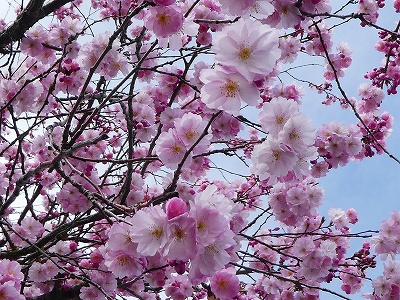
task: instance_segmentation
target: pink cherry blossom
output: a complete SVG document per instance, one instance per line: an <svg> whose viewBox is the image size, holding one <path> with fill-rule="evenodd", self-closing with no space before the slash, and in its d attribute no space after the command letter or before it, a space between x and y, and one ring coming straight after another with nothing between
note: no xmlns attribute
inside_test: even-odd
<svg viewBox="0 0 400 300"><path fill-rule="evenodd" d="M143 265L139 258L134 256L130 253L120 250L115 251L110 251L105 254L105 264L108 268L116 277L121 278L128 276L138 276L142 271Z"/></svg>
<svg viewBox="0 0 400 300"><path fill-rule="evenodd" d="M287 36L287 37L280 39L279 40L279 47L281 50L281 56L280 60L284 63L290 63L294 61L296 59L297 55L301 48L301 44L299 40L298 39L291 36Z"/></svg>
<svg viewBox="0 0 400 300"><path fill-rule="evenodd" d="M106 295L111 296L115 296L115 291L117 287L117 281L113 274L109 272L102 270L90 270L89 273L91 280L97 284L102 287L103 291L100 291L96 286L83 287L81 290L80 297L86 299L96 299L107 300Z"/></svg>
<svg viewBox="0 0 400 300"><path fill-rule="evenodd" d="M240 286L238 277L236 276L236 272L234 268L230 267L222 270L216 273L212 276L210 285L212 291L218 299L225 300L229 300L234 298L237 294L239 292Z"/></svg>
<svg viewBox="0 0 400 300"><path fill-rule="evenodd" d="M229 228L229 224L226 219L217 209L206 206L194 205L191 210L196 221L196 239L198 244L205 246L209 244L214 242L217 237L224 231Z"/></svg>
<svg viewBox="0 0 400 300"><path fill-rule="evenodd" d="M227 138L236 136L238 134L242 127L241 123L235 118L231 115L223 112L214 120L211 126L212 130L212 135L214 139L225 137Z"/></svg>
<svg viewBox="0 0 400 300"><path fill-rule="evenodd" d="M400 211L393 212L375 232L374 228L352 229L362 218L355 209L328 208L324 217L318 211L325 197L322 185L316 179L353 161L360 161L378 154L387 154L396 160L387 140L395 126L391 113L379 111L386 106L384 94L394 95L400 85L400 45L397 25L387 25L400 10L400 1L385 6L385 0L334 1L324 0L92 0L90 6L82 0L64 1L27 1L7 2L0 24L0 110L1 114L0 133L0 299L42 299L70 297L98 300L130 298L150 300L167 299L272 300L314 300L359 293L371 300L399 299L400 293L400 225ZM360 58L359 49L367 49L366 43L352 49L344 42L337 43L333 33L343 29L360 36L366 32L377 33L375 47L366 52L373 63L377 53L382 59L367 73L349 77L348 68ZM335 105L353 115L354 125L328 121L337 116L323 109L335 109ZM308 115L311 111L329 120L316 131ZM352 83L357 84L356 97L350 97ZM362 246L353 251L353 240L362 241ZM357 83L361 75L370 82ZM32 3L39 14L31 14Z"/></svg>
<svg viewBox="0 0 400 300"><path fill-rule="evenodd" d="M186 147L190 147L196 142L197 142L201 135L204 131L206 126L206 121L203 121L202 117L198 115L191 113L187 113L180 118L175 120L174 124L178 135ZM201 142L207 143L204 138Z"/></svg>
<svg viewBox="0 0 400 300"><path fill-rule="evenodd" d="M168 297L170 297L174 300L182 300L186 299L192 295L193 291L193 289L186 275L173 275L167 280L166 284L165 293Z"/></svg>
<svg viewBox="0 0 400 300"><path fill-rule="evenodd" d="M308 53L318 55L323 55L326 48L326 51L331 52L332 44L333 46L332 37L332 33L329 29L329 27L327 23L323 21L318 25L318 28L321 33L319 33L315 27L316 26L309 26L307 29L309 36L312 37L308 43L307 44L305 49ZM324 44L322 44L320 36L321 35Z"/></svg>
<svg viewBox="0 0 400 300"><path fill-rule="evenodd" d="M298 24L301 20L301 15L299 10L295 4L295 1L291 0L278 0L272 2L275 9L275 11L271 18L266 20L269 24L274 25L279 28L285 28L293 27Z"/></svg>
<svg viewBox="0 0 400 300"><path fill-rule="evenodd" d="M234 235L229 229L223 233L225 234L220 234L215 241L204 247L200 247L197 252L195 258L191 260L192 265L189 273L189 277L194 283L213 275L216 272L224 268L226 264L230 261L231 257L229 253L228 254L228 249L236 245L236 241L233 239Z"/></svg>
<svg viewBox="0 0 400 300"><path fill-rule="evenodd" d="M180 198L175 197L168 200L168 202L166 204L166 213L168 220L172 219L183 214L187 212L188 209L187 204L187 203Z"/></svg>
<svg viewBox="0 0 400 300"><path fill-rule="evenodd" d="M116 250L114 251L120 250L131 253L137 254L136 250L137 244L132 241L131 234L131 227L129 224L132 219L128 218L126 223L114 223L109 230L108 235L109 233L109 238L106 246L108 250Z"/></svg>
<svg viewBox="0 0 400 300"><path fill-rule="evenodd" d="M384 99L384 94L383 90L374 86L373 85L364 83L359 86L358 91L360 98L361 96L361 101L358 102L358 107L359 111L363 113L367 113L372 112L378 109L381 103Z"/></svg>
<svg viewBox="0 0 400 300"><path fill-rule="evenodd" d="M13 286L18 290L20 289L21 285L21 281L23 280L24 276L22 272L21 271L21 265L16 261L12 261L7 259L3 259L1 260L0 261L0 284L6 284L6 283L11 286Z"/></svg>
<svg viewBox="0 0 400 300"><path fill-rule="evenodd" d="M332 221L337 229L341 229L345 227L348 227L349 223L348 216L347 218L346 212L339 208L331 208L328 213Z"/></svg>
<svg viewBox="0 0 400 300"><path fill-rule="evenodd" d="M252 154L253 170L255 174L259 175L261 180L268 179L269 184L275 184L278 177L285 176L293 169L297 161L297 157L295 153L289 148L287 146L283 145L278 142L271 139L267 139L266 141L259 145L255 146Z"/></svg>
<svg viewBox="0 0 400 300"><path fill-rule="evenodd" d="M256 1L254 0L243 0L245 1L237 0L222 0L218 1L220 2L222 10L227 12L231 15L241 15L245 14L248 9L254 5Z"/></svg>
<svg viewBox="0 0 400 300"><path fill-rule="evenodd" d="M204 190L197 194L194 200L196 206L196 210L199 207L210 207L217 210L228 220L230 220L232 213L233 207L233 202L224 195L218 190L217 181L216 184L212 184L207 186Z"/></svg>
<svg viewBox="0 0 400 300"><path fill-rule="evenodd" d="M399 13L400 11L400 1L398 0L394 0L394 5L393 3L395 10L396 8L396 12Z"/></svg>
<svg viewBox="0 0 400 300"><path fill-rule="evenodd" d="M249 81L241 75L237 73L231 73L221 68L217 68L215 69L203 69L201 73L200 78L204 85L201 90L202 96L202 101L210 108L223 110L228 113L238 116L242 101L252 106L257 105L261 98L258 89L254 83Z"/></svg>
<svg viewBox="0 0 400 300"><path fill-rule="evenodd" d="M53 262L49 260L44 264L42 264L38 262L34 262L29 270L29 277L32 281L37 282L43 282L51 279L58 274L60 270Z"/></svg>
<svg viewBox="0 0 400 300"><path fill-rule="evenodd" d="M316 215L316 208L322 204L323 196L323 192L319 187L315 186L313 181L306 179L300 182L292 181L283 182L285 183L275 186L271 191L269 203L274 212L276 219L287 225L298 225L304 221L304 217Z"/></svg>
<svg viewBox="0 0 400 300"><path fill-rule="evenodd" d="M312 253L315 249L315 245L313 239L310 237L304 237L296 240L295 245L294 243L295 248L293 249L294 253L300 257L304 257Z"/></svg>
<svg viewBox="0 0 400 300"><path fill-rule="evenodd" d="M274 7L271 2L270 0L255 0L253 5L250 6L248 11L247 12L246 16L250 15L251 16L258 20L262 21L266 19L266 18L274 13Z"/></svg>
<svg viewBox="0 0 400 300"><path fill-rule="evenodd" d="M167 6L172 4L176 2L176 0L153 0L155 4L162 6Z"/></svg>
<svg viewBox="0 0 400 300"><path fill-rule="evenodd" d="M359 6L357 12L357 13L361 13L365 14L365 16L366 20L371 21L369 22L375 23L379 15L378 11L379 7L376 1L370 0L364 0L359 2Z"/></svg>
<svg viewBox="0 0 400 300"><path fill-rule="evenodd" d="M304 150L311 146L315 139L315 130L306 116L300 113L298 113L290 118L285 124L279 134L278 139L281 143L286 145L295 151L300 156Z"/></svg>
<svg viewBox="0 0 400 300"><path fill-rule="evenodd" d="M167 132L163 132L160 136L155 147L155 151L158 155L160 159L166 167L174 168L180 163L184 156L187 150L185 145L177 133L175 129L171 128Z"/></svg>
<svg viewBox="0 0 400 300"><path fill-rule="evenodd" d="M320 13L327 12L327 13L331 12L331 6L329 5L329 1L325 0L305 0L307 1L303 1L302 4L301 8L304 12L305 11L312 13L316 11Z"/></svg>
<svg viewBox="0 0 400 300"><path fill-rule="evenodd" d="M169 237L169 232L167 226L167 216L163 210L160 207L156 206L150 208L146 210L140 210L134 215L130 221L132 224L136 224L131 228L130 234L130 238L133 242L137 243L137 250L139 254L153 256L157 251L162 250L166 243Z"/></svg>
<svg viewBox="0 0 400 300"><path fill-rule="evenodd" d="M194 218L187 214L183 214L168 221L168 228L170 233L168 237L168 242L166 246L165 255L170 259L178 259L184 261L191 259L195 256L197 250L196 239L196 234L195 230L196 226Z"/></svg>
<svg viewBox="0 0 400 300"><path fill-rule="evenodd" d="M270 102L265 103L262 108L259 115L259 120L260 124L264 130L271 134L275 137L277 137L279 132L281 131L288 120L294 115L298 112L298 106L295 101L285 99L281 97L272 99Z"/></svg>
<svg viewBox="0 0 400 300"><path fill-rule="evenodd" d="M271 28L267 25L263 25L258 21L251 21L248 19L240 19L238 22L226 27L216 35L212 49L216 52L215 61L227 67L233 69L249 81L258 80L267 75L273 70L281 54L278 45L278 38L279 32Z"/></svg>
<svg viewBox="0 0 400 300"><path fill-rule="evenodd" d="M145 21L145 24L148 29L152 30L157 37L165 38L170 36L179 31L183 24L184 19L182 14L171 6L156 6L149 10L148 16Z"/></svg>
<svg viewBox="0 0 400 300"><path fill-rule="evenodd" d="M35 26L28 30L26 36L27 37L22 40L21 49L23 51L29 55L34 57L39 55L43 50L44 48L42 44L43 43L44 43L47 36L46 32L42 26Z"/></svg>
<svg viewBox="0 0 400 300"><path fill-rule="evenodd" d="M18 290L9 282L2 284L0 284L0 299L11 300L24 300L25 298L24 296L20 294Z"/></svg>
<svg viewBox="0 0 400 300"><path fill-rule="evenodd" d="M355 209L351 208L349 208L349 210L348 208L346 212L347 218L348 218L350 223L353 224L357 223L358 222L357 211Z"/></svg>

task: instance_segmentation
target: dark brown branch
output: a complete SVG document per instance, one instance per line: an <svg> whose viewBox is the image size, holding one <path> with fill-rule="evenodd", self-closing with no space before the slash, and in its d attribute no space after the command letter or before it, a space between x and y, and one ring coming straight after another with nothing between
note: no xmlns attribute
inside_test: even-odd
<svg viewBox="0 0 400 300"><path fill-rule="evenodd" d="M64 5L72 1L73 0L55 0L45 5L44 5L44 0L31 0L23 11L19 14L14 22L9 26L0 32L0 53L9 53L5 48L11 43L20 40L24 37L25 32L40 20L50 14Z"/></svg>

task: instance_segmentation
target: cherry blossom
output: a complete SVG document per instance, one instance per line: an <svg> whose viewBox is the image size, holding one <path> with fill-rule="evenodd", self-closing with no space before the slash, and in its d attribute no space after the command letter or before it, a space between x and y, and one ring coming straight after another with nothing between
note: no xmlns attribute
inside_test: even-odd
<svg viewBox="0 0 400 300"><path fill-rule="evenodd" d="M184 19L182 14L171 6L156 6L150 10L145 22L146 26L151 30L152 30L157 37L165 38L170 36L180 30L183 24Z"/></svg>
<svg viewBox="0 0 400 300"><path fill-rule="evenodd" d="M166 295L170 297L175 300L187 299L187 297L191 296L193 292L193 289L188 280L185 276L181 275L177 275L175 276L171 276L169 280L167 281L166 285L166 289L165 291Z"/></svg>
<svg viewBox="0 0 400 300"><path fill-rule="evenodd" d="M261 98L258 89L254 83L249 81L240 74L228 72L220 67L216 69L210 69L202 70L200 78L204 85L201 90L202 94L202 101L210 108L217 109L221 109L228 113L235 115L238 115L241 107L241 103L244 102L253 106L257 105Z"/></svg>
<svg viewBox="0 0 400 300"><path fill-rule="evenodd" d="M273 70L280 55L280 51L278 47L278 36L279 32L257 21L251 21L247 19L240 19L239 21L230 26L224 28L215 38L212 49L216 52L215 61L228 68L231 68L242 75L247 81L257 80L267 75Z"/></svg>
<svg viewBox="0 0 400 300"><path fill-rule="evenodd" d="M225 230L230 227L227 221L224 216L217 209L206 206L194 206L191 210L195 219L196 223L196 240L200 245L205 246L211 243L215 242L216 238Z"/></svg>
<svg viewBox="0 0 400 300"><path fill-rule="evenodd" d="M291 117L293 115L298 112L298 108L297 104L293 101L289 101L281 97L279 97L271 100L263 105L262 110L259 115L259 120L262 128L277 138L279 132L281 131L286 123Z"/></svg>
<svg viewBox="0 0 400 300"><path fill-rule="evenodd" d="M189 273L189 277L192 282L197 282L212 275L217 271L222 269L229 262L231 257L229 253L228 254L228 249L235 245L236 245L236 241L233 239L234 235L232 231L229 230L223 233L225 234L220 234L216 240L208 245L199 249L196 256L192 261L192 266Z"/></svg>
<svg viewBox="0 0 400 300"><path fill-rule="evenodd" d="M159 139L155 150L158 155L165 166L172 168L176 167L178 163L182 160L185 154L186 150L186 146L180 138L175 129L171 128L167 132L163 132Z"/></svg>
<svg viewBox="0 0 400 300"><path fill-rule="evenodd" d="M293 27L298 24L301 20L301 15L299 10L296 6L294 1L290 0L279 0L273 2L275 10L274 14L267 20L268 23L279 28L286 28Z"/></svg>
<svg viewBox="0 0 400 300"><path fill-rule="evenodd" d="M210 285L213 292L218 298L222 300L226 300L234 298L238 293L240 288L239 284L239 280L236 276L234 268L228 268L220 271L216 273L211 279L211 283Z"/></svg>
<svg viewBox="0 0 400 300"><path fill-rule="evenodd" d="M195 223L194 218L186 214L183 214L172 219L168 221L168 226L170 233L166 247L167 256L171 259L177 259L185 261L194 257L197 251L196 239L195 228Z"/></svg>
<svg viewBox="0 0 400 300"><path fill-rule="evenodd" d="M136 213L130 221L134 224L137 224L134 229L130 232L130 239L134 242L138 244L137 249L138 253L142 255L147 255L151 256L164 247L167 242L169 235L167 224L167 220L165 212L158 207L155 207L148 211L142 210Z"/></svg>
<svg viewBox="0 0 400 300"><path fill-rule="evenodd" d="M286 176L294 167L296 163L297 159L296 155L288 146L282 145L275 141L269 139L262 144L255 146L252 156L252 160L254 165L253 171L263 179L269 179L269 183L272 184L276 183L277 178L282 176Z"/></svg>
<svg viewBox="0 0 400 300"><path fill-rule="evenodd" d="M191 113L186 114L180 119L175 120L174 124L178 135L181 139L187 148L191 146L196 142L197 142L201 135L205 129L206 123L199 115L195 115ZM203 138L203 142L207 143Z"/></svg>

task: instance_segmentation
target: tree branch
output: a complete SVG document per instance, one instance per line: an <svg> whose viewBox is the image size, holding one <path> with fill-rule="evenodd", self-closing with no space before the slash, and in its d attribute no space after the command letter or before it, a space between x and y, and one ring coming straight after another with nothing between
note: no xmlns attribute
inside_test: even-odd
<svg viewBox="0 0 400 300"><path fill-rule="evenodd" d="M73 0L55 0L45 5L44 5L44 0L31 0L23 11L19 14L14 22L9 26L0 32L0 53L7 54L9 51L5 49L10 43L17 41L23 38L26 31L30 28L40 20L56 10L60 8L64 5L72 1Z"/></svg>

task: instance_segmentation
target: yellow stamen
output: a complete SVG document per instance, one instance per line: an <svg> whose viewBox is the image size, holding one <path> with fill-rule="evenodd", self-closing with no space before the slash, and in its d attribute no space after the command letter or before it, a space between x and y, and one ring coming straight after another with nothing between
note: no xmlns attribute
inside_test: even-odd
<svg viewBox="0 0 400 300"><path fill-rule="evenodd" d="M241 60L247 60L250 56L251 53L249 48L248 47L244 47L243 49L242 47L239 53L239 56Z"/></svg>
<svg viewBox="0 0 400 300"><path fill-rule="evenodd" d="M153 229L151 233L154 236L158 239L160 239L163 233L163 229L159 227L157 227Z"/></svg>
<svg viewBox="0 0 400 300"><path fill-rule="evenodd" d="M173 149L171 149L174 154L179 154L181 151L181 147L177 144L176 144L171 148Z"/></svg>
<svg viewBox="0 0 400 300"><path fill-rule="evenodd" d="M236 97L237 93L240 91L239 86L237 83L231 80L229 80L223 87L224 90L225 88L225 96L228 97Z"/></svg>
<svg viewBox="0 0 400 300"><path fill-rule="evenodd" d="M164 14L158 14L157 17L158 22L160 25L164 25L168 24L170 17L168 15Z"/></svg>

